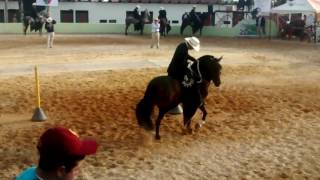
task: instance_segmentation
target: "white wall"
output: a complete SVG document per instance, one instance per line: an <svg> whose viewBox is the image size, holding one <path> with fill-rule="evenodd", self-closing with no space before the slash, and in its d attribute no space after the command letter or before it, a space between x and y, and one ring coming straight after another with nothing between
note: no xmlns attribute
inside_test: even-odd
<svg viewBox="0 0 320 180"><path fill-rule="evenodd" d="M100 23L100 19L108 19L106 20L115 19L117 22L117 24L125 24L125 19L126 11L130 11L134 9L137 4L133 3L116 3L94 2L60 2L58 7L50 7L50 13L53 18L58 22L60 22L60 10L68 10L72 9L74 12L74 19L75 17L75 10L87 10L89 13L89 23ZM158 17L158 12L161 6L165 8L167 12L167 16L169 20L178 20L180 24L171 24L174 25L180 25L181 21L181 17L184 12L190 12L194 4L139 4L143 11L146 7L150 11L154 11L154 16ZM197 12L208 12L208 5L201 5L197 4ZM18 2L9 2L9 9L18 9ZM225 10L226 6L214 5L214 10ZM2 0L0 3L0 9L4 9L4 3Z"/></svg>

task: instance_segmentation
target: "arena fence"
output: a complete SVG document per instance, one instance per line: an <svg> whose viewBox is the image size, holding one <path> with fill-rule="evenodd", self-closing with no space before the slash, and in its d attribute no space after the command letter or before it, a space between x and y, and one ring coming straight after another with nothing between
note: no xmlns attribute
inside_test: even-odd
<svg viewBox="0 0 320 180"><path fill-rule="evenodd" d="M55 32L63 34L124 34L125 29L124 25L120 24L101 24L67 23L59 23L55 25ZM232 28L224 27L205 26L203 29L202 34L204 36L232 37L247 36L256 36L255 26L255 22L248 22L245 24L240 24ZM22 34L22 30L23 26L21 23L0 23L0 34ZM172 28L168 35L180 35L180 26L172 26ZM271 36L277 36L278 31L274 22L272 22L271 27ZM144 32L145 35L149 35L151 30L151 25L145 25ZM128 31L128 34L139 34L138 30L135 33L131 25ZM191 35L191 28L187 27L184 32L184 35ZM269 22L267 22L266 27L266 36L270 35L269 34ZM45 32L44 28L42 32Z"/></svg>

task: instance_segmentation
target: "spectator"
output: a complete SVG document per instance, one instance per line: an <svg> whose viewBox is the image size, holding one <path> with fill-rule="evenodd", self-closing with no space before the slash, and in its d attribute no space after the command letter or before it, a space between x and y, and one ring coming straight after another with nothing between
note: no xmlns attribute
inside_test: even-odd
<svg viewBox="0 0 320 180"><path fill-rule="evenodd" d="M54 28L54 24L56 24L56 21L54 20L50 17L49 17L46 19L45 28L47 31L48 35L47 46L48 48L52 48L53 47L54 35L55 37Z"/></svg>
<svg viewBox="0 0 320 180"><path fill-rule="evenodd" d="M257 34L259 37L263 37L266 33L265 32L265 19L260 13L257 15L256 22L256 28Z"/></svg>
<svg viewBox="0 0 320 180"><path fill-rule="evenodd" d="M39 140L37 147L40 156L39 161L37 167L31 167L22 172L15 180L45 180L50 179L73 180L78 175L79 167L79 163L88 155L96 153L97 147L97 143L93 140L81 140L76 133L68 129L61 127L55 127L47 130L42 134Z"/></svg>
<svg viewBox="0 0 320 180"><path fill-rule="evenodd" d="M152 40L151 47L152 49L154 45L158 46L156 47L159 48L160 35L159 30L160 32L160 24L158 19L156 18L155 18L152 24Z"/></svg>

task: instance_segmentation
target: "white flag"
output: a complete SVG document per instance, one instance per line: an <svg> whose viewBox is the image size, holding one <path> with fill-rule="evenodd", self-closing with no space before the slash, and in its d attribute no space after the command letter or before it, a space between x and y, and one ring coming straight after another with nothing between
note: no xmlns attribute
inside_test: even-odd
<svg viewBox="0 0 320 180"><path fill-rule="evenodd" d="M39 6L58 6L58 0L36 0L36 5Z"/></svg>

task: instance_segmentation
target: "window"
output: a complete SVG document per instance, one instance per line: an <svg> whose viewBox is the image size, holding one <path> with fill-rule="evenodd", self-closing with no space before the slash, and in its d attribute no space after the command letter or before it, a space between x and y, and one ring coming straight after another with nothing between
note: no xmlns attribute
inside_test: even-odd
<svg viewBox="0 0 320 180"><path fill-rule="evenodd" d="M76 11L76 22L79 23L88 23L89 22L88 17L88 11Z"/></svg>
<svg viewBox="0 0 320 180"><path fill-rule="evenodd" d="M178 24L180 22L177 20L172 20L172 24Z"/></svg>
<svg viewBox="0 0 320 180"><path fill-rule="evenodd" d="M101 18L100 23L107 23L107 19L102 19Z"/></svg>
<svg viewBox="0 0 320 180"><path fill-rule="evenodd" d="M110 21L109 19L109 23L116 23L116 20L115 19L111 19Z"/></svg>
<svg viewBox="0 0 320 180"><path fill-rule="evenodd" d="M14 23L21 22L19 10L17 9L9 9L8 12L8 21Z"/></svg>
<svg viewBox="0 0 320 180"><path fill-rule="evenodd" d="M3 23L4 21L4 10L2 9L0 9L0 23Z"/></svg>
<svg viewBox="0 0 320 180"><path fill-rule="evenodd" d="M72 20L74 19L73 16L73 10L61 10L60 14L61 18L61 22L64 23L71 23L75 22Z"/></svg>

